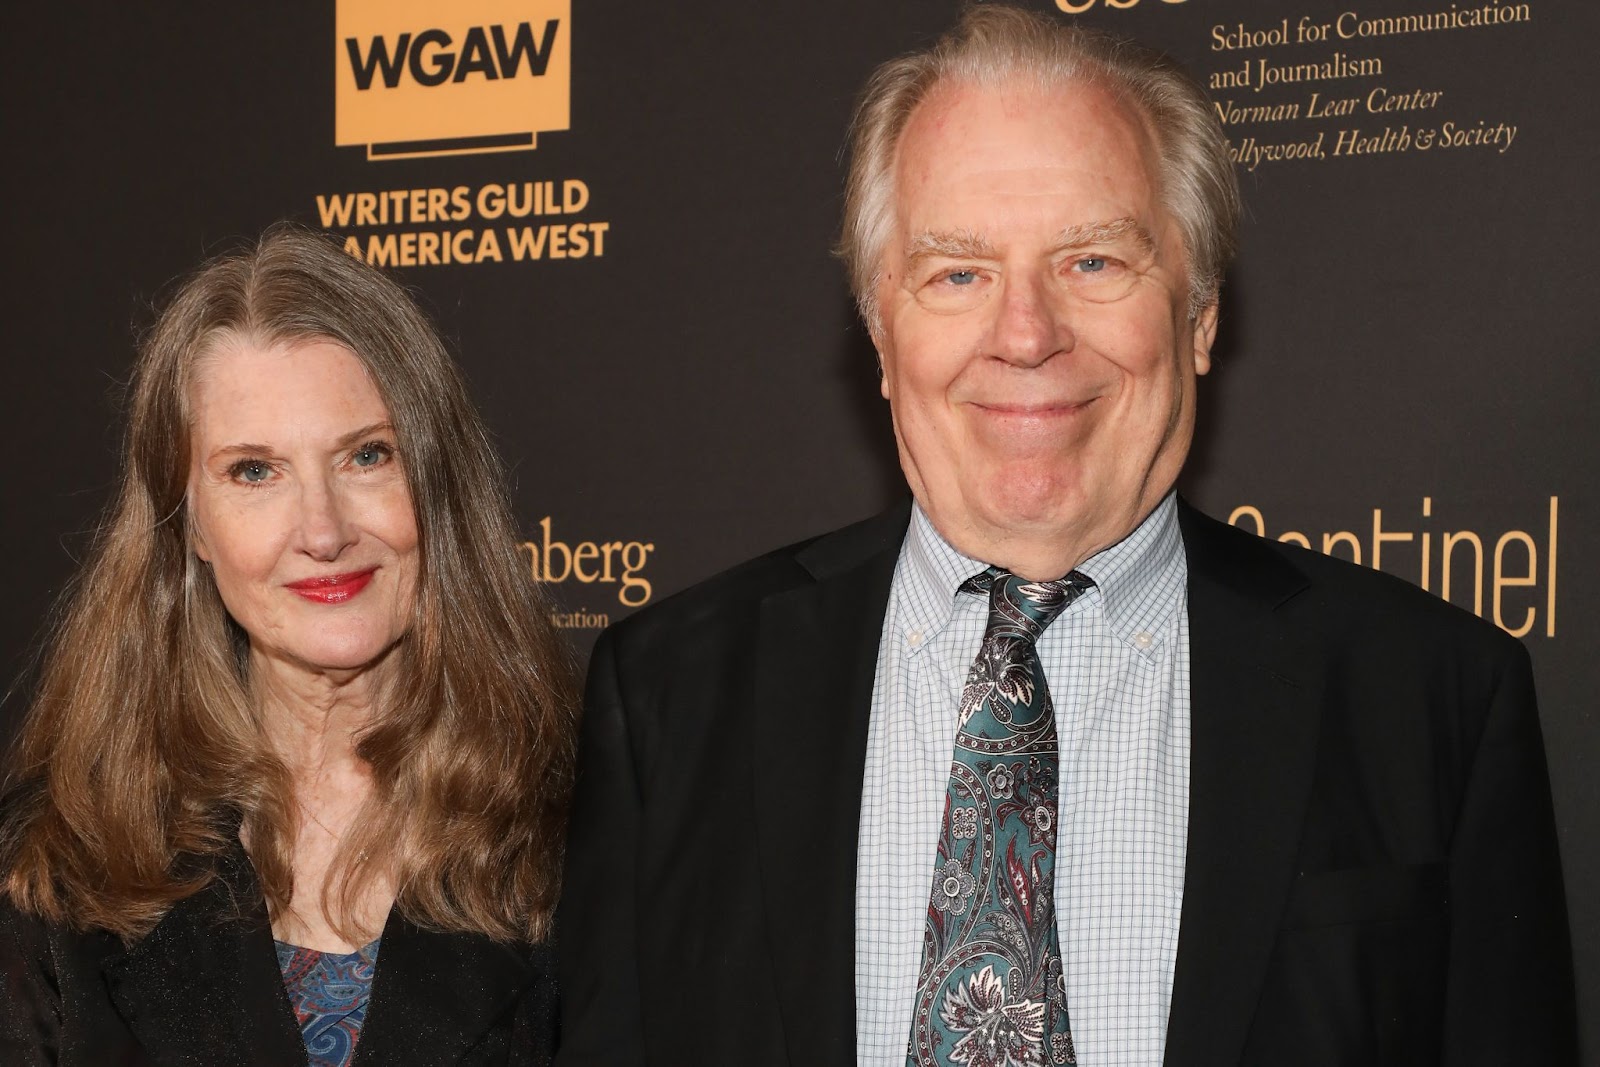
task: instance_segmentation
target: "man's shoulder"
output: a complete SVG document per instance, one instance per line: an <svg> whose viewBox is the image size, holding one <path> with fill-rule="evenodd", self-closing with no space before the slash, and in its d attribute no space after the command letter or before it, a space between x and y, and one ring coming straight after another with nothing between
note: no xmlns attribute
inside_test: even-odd
<svg viewBox="0 0 1600 1067"><path fill-rule="evenodd" d="M1191 510L1184 520L1185 543L1191 550L1191 568L1195 565L1197 547L1203 565L1220 580L1268 585L1289 617L1309 619L1327 636L1360 637L1370 641L1406 641L1419 648L1444 646L1496 658L1527 655L1520 641L1495 625L1401 577L1291 543L1267 539Z"/></svg>
<svg viewBox="0 0 1600 1067"><path fill-rule="evenodd" d="M887 554L897 554L909 519L909 505L902 503L870 518L764 553L698 582L610 626L601 640L631 645L677 643L721 629L751 626L765 599L812 585L821 580Z"/></svg>

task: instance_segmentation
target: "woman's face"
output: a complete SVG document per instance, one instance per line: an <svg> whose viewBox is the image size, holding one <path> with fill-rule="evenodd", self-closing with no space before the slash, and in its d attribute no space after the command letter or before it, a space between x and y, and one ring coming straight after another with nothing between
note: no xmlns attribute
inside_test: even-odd
<svg viewBox="0 0 1600 1067"><path fill-rule="evenodd" d="M411 621L418 560L418 531L396 438L386 408L360 361L346 348L329 341L305 341L270 347L244 340L224 346L197 364L191 389L192 455L188 493L194 551L210 565L225 608L249 636L252 660L319 673L350 673L375 664L406 633Z"/></svg>

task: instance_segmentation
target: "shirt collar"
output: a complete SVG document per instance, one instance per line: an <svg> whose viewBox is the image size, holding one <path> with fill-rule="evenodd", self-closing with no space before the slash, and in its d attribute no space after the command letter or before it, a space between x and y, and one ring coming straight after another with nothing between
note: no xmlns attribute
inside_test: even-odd
<svg viewBox="0 0 1600 1067"><path fill-rule="evenodd" d="M1134 531L1121 541L1093 555L1076 569L1094 580L1110 630L1141 651L1149 651L1161 640L1166 624L1183 604L1187 571L1177 513L1176 491L1170 492Z"/></svg>
<svg viewBox="0 0 1600 1067"><path fill-rule="evenodd" d="M902 554L900 577L895 584L908 618L907 638L914 649L922 647L948 625L952 617L959 589L972 576L986 569L985 563L965 556L948 543L937 531L920 506L915 505Z"/></svg>
<svg viewBox="0 0 1600 1067"><path fill-rule="evenodd" d="M1187 573L1177 515L1176 492L1172 492L1123 540L1093 555L1076 569L1096 582L1084 599L1099 603L1112 632L1141 652L1149 652L1161 641L1166 624L1182 604ZM960 553L941 536L918 504L913 511L904 551L905 578L915 627L930 637L949 623L960 586L989 565Z"/></svg>

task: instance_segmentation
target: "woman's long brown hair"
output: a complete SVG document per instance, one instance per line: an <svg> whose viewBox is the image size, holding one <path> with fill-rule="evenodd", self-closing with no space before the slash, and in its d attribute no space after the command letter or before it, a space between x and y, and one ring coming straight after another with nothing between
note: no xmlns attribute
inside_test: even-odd
<svg viewBox="0 0 1600 1067"><path fill-rule="evenodd" d="M374 792L345 840L320 906L337 918L380 871L395 878L398 910L419 925L508 939L545 937L557 896L574 756L576 707L571 656L549 623L547 604L518 559L502 469L457 370L433 328L401 287L313 232L279 226L246 251L210 262L180 288L145 340L133 375L122 481L89 559L66 596L9 769L0 841L1 888L20 909L76 928L109 930L130 941L149 931L174 902L203 888L214 875L206 862L245 840L274 917L287 907L295 891L290 859L297 818L288 773L265 740L246 674L246 637L227 615L207 566L190 550L186 496L190 464L189 382L195 362L228 336L267 345L315 339L336 341L360 358L390 411L415 511L421 555L413 623L398 649L397 680L357 747L372 769Z"/></svg>

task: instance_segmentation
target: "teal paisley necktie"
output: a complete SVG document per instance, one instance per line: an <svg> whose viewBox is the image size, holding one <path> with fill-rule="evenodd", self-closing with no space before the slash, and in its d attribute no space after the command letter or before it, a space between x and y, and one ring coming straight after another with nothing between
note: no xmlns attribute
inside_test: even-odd
<svg viewBox="0 0 1600 1067"><path fill-rule="evenodd" d="M1070 1032L1054 899L1054 877L1058 799L1058 737L1052 704L1035 643L1045 627L1093 583L1077 571L1056 582L1032 582L993 567L961 588L989 594L991 617L961 696L955 750L936 858L908 1057L908 1067L1046 1067L1077 1063Z"/></svg>

